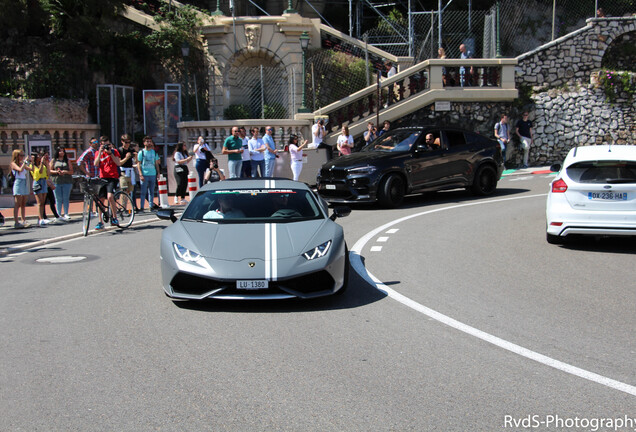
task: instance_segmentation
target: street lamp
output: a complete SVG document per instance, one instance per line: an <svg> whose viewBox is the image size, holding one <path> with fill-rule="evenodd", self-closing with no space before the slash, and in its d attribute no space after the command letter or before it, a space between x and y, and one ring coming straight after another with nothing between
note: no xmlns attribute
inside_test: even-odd
<svg viewBox="0 0 636 432"><path fill-rule="evenodd" d="M187 41L184 41L181 47L181 51L184 59L185 79L185 115L182 120L188 121L191 120L190 114L189 97L189 89L188 66L188 59L190 51L190 47Z"/></svg>
<svg viewBox="0 0 636 432"><path fill-rule="evenodd" d="M298 13L294 8L293 10L292 4L292 0L288 0L288 8L283 12L286 14Z"/></svg>
<svg viewBox="0 0 636 432"><path fill-rule="evenodd" d="M303 31L300 37L300 43L302 50L302 74L301 78L302 90L302 103L299 113L306 113L310 112L306 105L305 80L305 76L306 72L305 68L306 58L306 51L308 47L310 39L309 35L307 31Z"/></svg>
<svg viewBox="0 0 636 432"><path fill-rule="evenodd" d="M220 9L220 0L217 0L217 5L216 10L210 15L215 16L222 16L223 14L223 13Z"/></svg>

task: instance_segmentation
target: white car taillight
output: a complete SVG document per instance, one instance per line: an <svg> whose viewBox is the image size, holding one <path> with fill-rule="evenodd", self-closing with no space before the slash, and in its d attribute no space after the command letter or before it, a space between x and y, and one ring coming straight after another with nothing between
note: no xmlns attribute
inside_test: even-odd
<svg viewBox="0 0 636 432"><path fill-rule="evenodd" d="M552 184L552 190L551 188L552 193L563 193L567 191L568 187L566 183L563 179L557 179L559 180L555 180Z"/></svg>

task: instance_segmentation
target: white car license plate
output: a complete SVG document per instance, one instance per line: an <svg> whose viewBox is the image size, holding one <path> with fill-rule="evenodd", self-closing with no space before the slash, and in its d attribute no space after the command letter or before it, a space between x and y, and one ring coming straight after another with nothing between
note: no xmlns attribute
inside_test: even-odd
<svg viewBox="0 0 636 432"><path fill-rule="evenodd" d="M606 201L604 200L613 201L626 201L628 194L623 192L588 192L588 199L593 200L599 200Z"/></svg>
<svg viewBox="0 0 636 432"><path fill-rule="evenodd" d="M326 187L325 188L330 190L334 190L336 189L336 185L328 184L324 186Z"/></svg>
<svg viewBox="0 0 636 432"><path fill-rule="evenodd" d="M268 287L268 280L240 280L236 282L236 289L254 290L267 289Z"/></svg>

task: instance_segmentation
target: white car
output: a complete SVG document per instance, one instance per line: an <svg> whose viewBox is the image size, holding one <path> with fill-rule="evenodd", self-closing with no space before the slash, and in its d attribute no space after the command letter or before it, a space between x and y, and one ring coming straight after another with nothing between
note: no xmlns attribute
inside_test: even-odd
<svg viewBox="0 0 636 432"><path fill-rule="evenodd" d="M546 206L546 236L548 243L554 244L562 242L565 237L576 234L607 236L636 236L636 145L600 145L572 148L562 164L551 167L553 171L559 171L556 177L551 183Z"/></svg>

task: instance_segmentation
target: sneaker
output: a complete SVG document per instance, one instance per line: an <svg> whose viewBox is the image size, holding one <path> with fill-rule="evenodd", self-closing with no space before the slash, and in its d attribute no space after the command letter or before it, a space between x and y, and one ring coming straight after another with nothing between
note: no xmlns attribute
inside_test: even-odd
<svg viewBox="0 0 636 432"><path fill-rule="evenodd" d="M157 210L161 209L161 207L153 203L151 209L153 210Z"/></svg>
<svg viewBox="0 0 636 432"><path fill-rule="evenodd" d="M96 225L95 229L97 230L101 230L104 229L104 224L101 222L100 222Z"/></svg>
<svg viewBox="0 0 636 432"><path fill-rule="evenodd" d="M45 227L46 226L48 222L45 222L45 220L40 220L37 222L37 226L41 227Z"/></svg>
<svg viewBox="0 0 636 432"><path fill-rule="evenodd" d="M14 228L17 229L25 228L26 227L22 224L18 222L15 222L14 224Z"/></svg>
<svg viewBox="0 0 636 432"><path fill-rule="evenodd" d="M50 222L52 221L47 218L45 218L41 220L41 223L45 225L52 223Z"/></svg>
<svg viewBox="0 0 636 432"><path fill-rule="evenodd" d="M98 214L95 212L91 212L91 217L98 217Z"/></svg>
<svg viewBox="0 0 636 432"><path fill-rule="evenodd" d="M174 199L174 204L176 205L180 204L180 202L178 198L176 196Z"/></svg>
<svg viewBox="0 0 636 432"><path fill-rule="evenodd" d="M67 214L66 214L59 219L63 219L62 220L67 222L71 220L71 217Z"/></svg>
<svg viewBox="0 0 636 432"><path fill-rule="evenodd" d="M117 218L112 218L111 221L111 226L115 226L119 225L119 222Z"/></svg>
<svg viewBox="0 0 636 432"><path fill-rule="evenodd" d="M31 224L27 221L26 221L20 225L22 225L22 227L26 228L30 226Z"/></svg>

